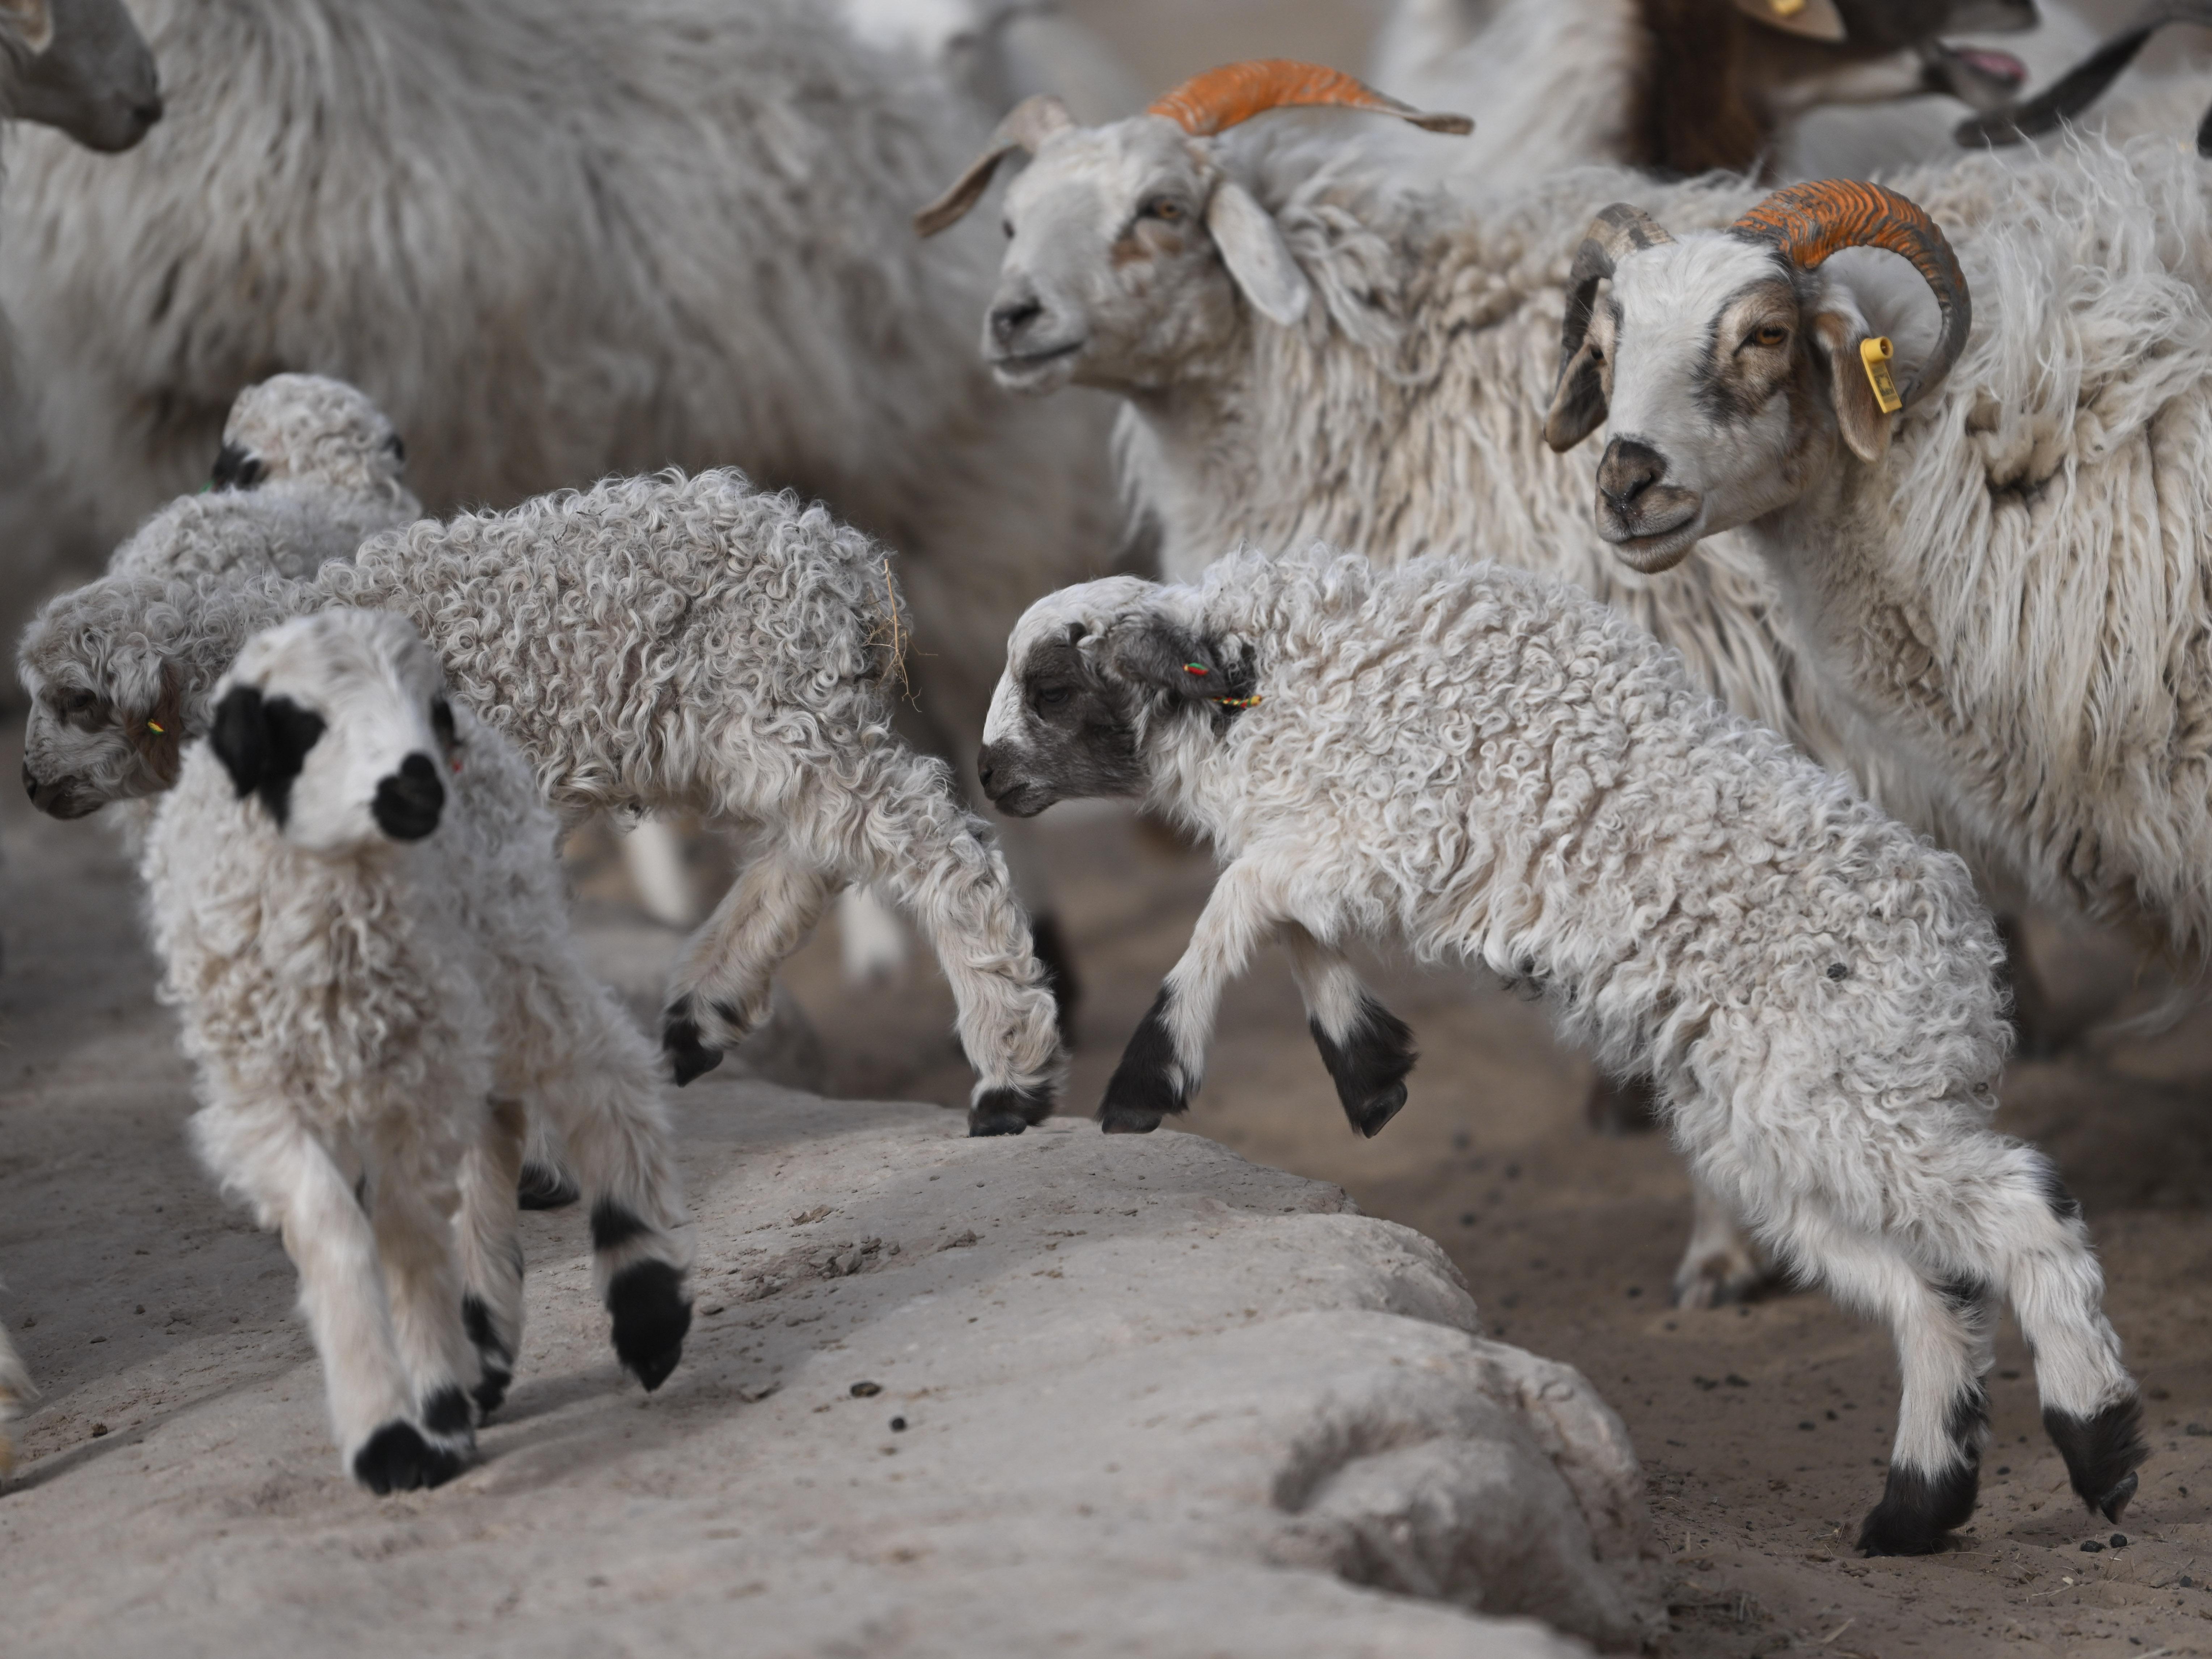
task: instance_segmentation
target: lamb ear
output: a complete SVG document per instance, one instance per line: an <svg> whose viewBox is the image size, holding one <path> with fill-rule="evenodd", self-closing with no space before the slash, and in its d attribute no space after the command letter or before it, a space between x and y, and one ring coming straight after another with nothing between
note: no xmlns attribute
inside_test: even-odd
<svg viewBox="0 0 2212 1659"><path fill-rule="evenodd" d="M1179 701L1196 702L1227 695L1230 688L1216 647L1157 615L1144 614L1115 624L1110 634L1110 667L1126 681L1167 694Z"/></svg>
<svg viewBox="0 0 2212 1659"><path fill-rule="evenodd" d="M33 53L43 53L52 42L53 27L50 0L0 0L0 17L7 20L27 47Z"/></svg>
<svg viewBox="0 0 2212 1659"><path fill-rule="evenodd" d="M1234 280L1256 309L1278 325L1289 326L1301 319L1310 300L1310 289L1273 219L1251 194L1232 180L1224 179L1216 186L1206 210L1206 223Z"/></svg>
<svg viewBox="0 0 2212 1659"><path fill-rule="evenodd" d="M1892 415L1883 410L1861 347L1869 338L1855 322L1832 312L1820 312L1812 319L1812 328L1827 362L1832 402L1840 434L1848 447L1860 460L1871 464L1883 459L1891 441Z"/></svg>
<svg viewBox="0 0 2212 1659"><path fill-rule="evenodd" d="M251 685L238 685L228 691L218 704L210 734L209 744L230 775L240 799L258 789L267 773L270 750L262 692Z"/></svg>

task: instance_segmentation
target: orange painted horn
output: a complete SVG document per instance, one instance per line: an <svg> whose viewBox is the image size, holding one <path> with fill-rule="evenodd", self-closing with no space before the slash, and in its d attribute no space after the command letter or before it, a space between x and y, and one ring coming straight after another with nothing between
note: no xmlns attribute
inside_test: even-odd
<svg viewBox="0 0 2212 1659"><path fill-rule="evenodd" d="M1739 238L1771 244L1800 268L1810 270L1844 247L1871 246L1898 253L1911 261L1932 289L1942 317L1942 329L1935 353L1903 390L1908 405L1922 389L1939 383L1963 351L1972 324L1971 295L1955 254L1940 228L1917 204L1880 185L1862 182L1828 180L1801 184L1777 191L1746 213L1729 230Z"/></svg>
<svg viewBox="0 0 2212 1659"><path fill-rule="evenodd" d="M1147 112L1173 120L1194 137L1210 137L1273 109L1289 107L1342 107L1393 115L1431 131L1462 135L1473 131L1473 120L1462 115L1424 112L1379 93L1348 76L1326 67L1288 60L1248 60L1218 67L1193 78L1151 105Z"/></svg>

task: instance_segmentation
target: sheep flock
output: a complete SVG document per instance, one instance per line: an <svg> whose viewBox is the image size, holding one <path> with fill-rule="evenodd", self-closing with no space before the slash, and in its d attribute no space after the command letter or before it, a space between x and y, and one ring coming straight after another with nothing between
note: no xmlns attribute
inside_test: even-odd
<svg viewBox="0 0 2212 1659"><path fill-rule="evenodd" d="M678 1370L704 1285L678 1181L678 1095L779 1019L778 975L827 922L854 998L938 967L971 1085L965 1129L1028 1157L1054 1110L1094 1112L1106 1133L1206 1127L1207 1056L1228 985L1279 944L1314 1046L1298 1054L1368 1139L1456 1081L1375 988L1370 947L1534 1003L1596 1079L1589 1110L1662 1130L1690 1177L1670 1316L1692 1333L1788 1279L1879 1322L1894 1342L1895 1429L1841 1548L1915 1557L1958 1548L1983 1491L2001 1326L2016 1321L2074 1508L2108 1530L2160 1496L2148 1399L2107 1312L2094 1193L2000 1124L2011 1060L2087 1046L2049 1021L2027 919L2068 917L2122 934L2173 1024L2201 1019L2212 919L2212 74L2152 39L2212 9L2155 5L2118 34L2066 0L1395 0L1364 64L1249 57L1151 92L1075 6L1030 0L0 0L0 540L31 805L118 830L198 1102L186 1138L210 1180L289 1256L344 1477L380 1495L454 1480L524 1369L522 1209L581 1204L615 1361L648 1392ZM1060 801L1110 799L1216 860L1214 887L1100 1095L1070 1092L1094 968L1046 867ZM629 1008L596 977L568 881L598 821L622 827L636 898L684 929L655 1009ZM0 1322L0 1425L36 1406L36 1378ZM720 848L732 876L716 903L690 896Z"/></svg>

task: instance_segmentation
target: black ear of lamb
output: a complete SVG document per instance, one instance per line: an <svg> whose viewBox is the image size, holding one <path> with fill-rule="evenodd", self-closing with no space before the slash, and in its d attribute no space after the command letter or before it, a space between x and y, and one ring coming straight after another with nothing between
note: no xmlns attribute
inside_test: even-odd
<svg viewBox="0 0 2212 1659"><path fill-rule="evenodd" d="M262 482L266 471L265 464L252 452L235 443L226 442L221 448L210 473L210 487L216 490L251 490Z"/></svg>

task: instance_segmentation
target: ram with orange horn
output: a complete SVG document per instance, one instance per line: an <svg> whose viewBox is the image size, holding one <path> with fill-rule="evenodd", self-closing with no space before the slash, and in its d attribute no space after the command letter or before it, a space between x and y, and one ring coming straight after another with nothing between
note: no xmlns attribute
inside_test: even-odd
<svg viewBox="0 0 2212 1659"><path fill-rule="evenodd" d="M975 208L1003 161L1020 151L1035 158L1008 190L1003 217L1010 241L985 331L984 352L998 380L1011 389L1040 393L1072 383L1112 383L1133 363L1169 365L1193 331L1208 327L1236 295L1270 322L1288 327L1304 314L1310 292L1269 215L1223 164L1214 140L1273 110L1332 109L1389 116L1437 132L1466 134L1474 124L1464 116L1420 112L1328 68L1281 59L1233 63L1196 76L1155 101L1144 113L1099 127L1083 127L1049 94L1029 98L1008 114L975 163L915 221L924 237L945 231ZM1158 318L1146 299L1165 288L1192 293L1194 314ZM1224 270L1231 286L1200 295L1190 273Z"/></svg>

